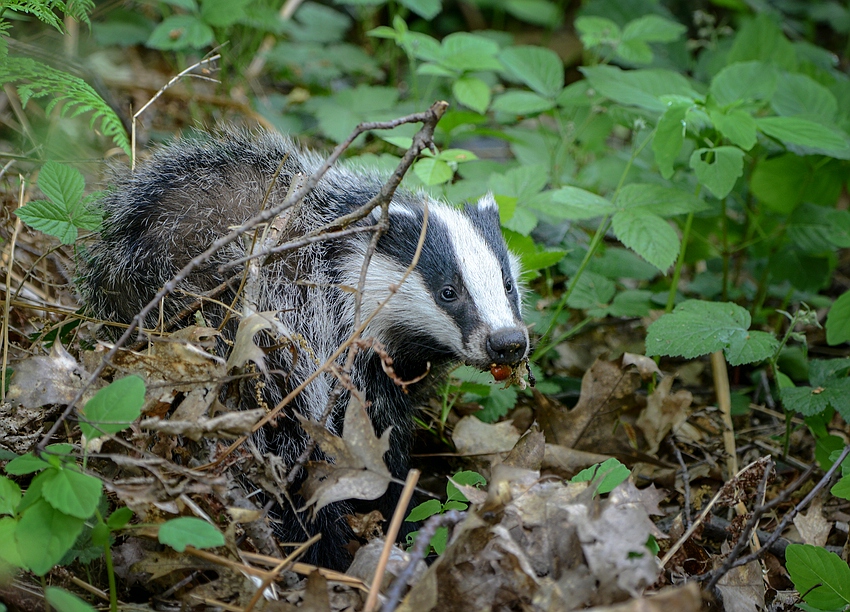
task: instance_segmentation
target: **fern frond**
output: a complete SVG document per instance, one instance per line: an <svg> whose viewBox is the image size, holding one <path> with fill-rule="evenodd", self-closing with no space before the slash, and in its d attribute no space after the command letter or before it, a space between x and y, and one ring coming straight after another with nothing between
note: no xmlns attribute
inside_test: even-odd
<svg viewBox="0 0 850 612"><path fill-rule="evenodd" d="M74 117L87 112L93 113L90 125L94 128L96 122L100 120L100 131L110 138L130 156L130 144L123 126L115 113L93 88L80 78L52 68L29 58L7 57L0 64L0 84L14 84L24 106L31 99L53 95L46 108L49 113L57 104L63 103L60 115Z"/></svg>
<svg viewBox="0 0 850 612"><path fill-rule="evenodd" d="M2 3L3 9L30 14L47 24L64 33L64 26L62 20L54 11L57 9L64 14L70 14L65 3L61 0L7 0Z"/></svg>

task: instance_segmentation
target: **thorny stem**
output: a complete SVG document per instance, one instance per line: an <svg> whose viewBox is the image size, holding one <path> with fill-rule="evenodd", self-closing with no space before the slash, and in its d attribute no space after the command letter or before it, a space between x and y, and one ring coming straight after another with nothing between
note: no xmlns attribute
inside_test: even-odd
<svg viewBox="0 0 850 612"><path fill-rule="evenodd" d="M261 212L242 225L216 240L202 253L193 258L163 286L149 302L133 319L127 329L104 356L87 381L80 389L47 433L42 437L37 446L37 450L41 452L78 404L83 395L98 378L107 365L137 329L141 328L148 314L159 305L161 299L168 295L197 268L209 260L210 256L222 248L238 239L246 232L272 219L302 199L315 188L324 175L342 154L361 133L372 130L393 128L403 124L419 122L425 124L420 133L428 126L431 135L436 124L445 112L448 106L447 102L439 101L434 103L428 111L413 114L386 122L366 122L359 124L348 138L338 145L318 170L307 179L301 188L279 205ZM405 171L415 157L409 149L402 162L410 159ZM401 164L390 179L395 180L397 174L401 168ZM381 194L386 191L382 187Z"/></svg>

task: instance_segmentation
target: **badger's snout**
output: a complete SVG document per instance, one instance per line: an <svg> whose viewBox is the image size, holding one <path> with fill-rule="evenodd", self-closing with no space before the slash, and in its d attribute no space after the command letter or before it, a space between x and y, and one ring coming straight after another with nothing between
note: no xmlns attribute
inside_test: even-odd
<svg viewBox="0 0 850 612"><path fill-rule="evenodd" d="M496 330L489 335L486 342L486 349L489 356L493 363L504 365L513 365L520 361L525 355L528 349L528 343L527 336L523 328L517 327L510 327Z"/></svg>

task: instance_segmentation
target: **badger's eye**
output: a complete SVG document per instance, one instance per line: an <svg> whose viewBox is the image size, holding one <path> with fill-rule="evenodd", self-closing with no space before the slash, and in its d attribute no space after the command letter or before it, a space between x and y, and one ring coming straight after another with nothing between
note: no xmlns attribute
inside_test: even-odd
<svg viewBox="0 0 850 612"><path fill-rule="evenodd" d="M505 290L508 294L512 293L514 288L513 283L511 279L506 279L505 284Z"/></svg>
<svg viewBox="0 0 850 612"><path fill-rule="evenodd" d="M456 290L451 286L444 286L440 292L440 297L443 301L450 302L456 300L458 297Z"/></svg>

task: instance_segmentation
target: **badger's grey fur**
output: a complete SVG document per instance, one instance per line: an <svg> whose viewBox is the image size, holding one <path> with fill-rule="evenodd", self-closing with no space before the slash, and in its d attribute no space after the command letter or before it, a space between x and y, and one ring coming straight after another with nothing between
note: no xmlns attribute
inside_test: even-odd
<svg viewBox="0 0 850 612"><path fill-rule="evenodd" d="M400 479L405 475L413 431L412 412L453 363L463 362L487 370L493 363L515 365L527 355L529 333L522 322L518 264L502 240L496 204L489 195L461 210L420 193L398 190L389 209L391 227L381 239L369 267L362 299L362 317L368 317L401 279L414 254L422 227L424 203L428 204L429 218L425 242L416 268L367 328L363 336L378 339L392 358L394 371L402 380L424 379L403 390L383 371L380 357L372 350L359 352L352 373L352 382L365 395L376 432L393 425L391 448L386 457L391 472ZM159 150L133 174L117 178L117 186L103 198L106 220L100 239L89 248L79 275L79 288L85 304L100 318L127 322L148 303L165 282L216 239L256 214L268 193L267 209L283 202L294 175L309 175L323 163L319 156L300 149L289 140L267 132L252 133L230 129L198 140L181 140ZM276 350L268 356L269 367L281 373L265 381L263 399L271 407L314 371L353 333L354 296L370 231L302 248L263 268L257 309L277 311L285 328L305 339L311 351ZM335 167L287 220L285 240L303 235L364 204L378 192L385 179L376 172ZM340 518L349 508L337 503L321 512L312 529L323 532L323 539L308 558L328 566L345 567L348 559L343 547L349 532ZM222 250L180 286L186 292L196 296L212 290L235 272L221 273L220 266L245 255L251 241L251 233ZM259 440L265 450L281 455L289 465L305 448L305 435L289 413L276 428L267 428ZM324 412L337 379L326 373L307 386L291 408L315 419ZM303 528L290 509L280 507L277 531L284 541L303 541ZM165 301L166 321L194 300L174 294ZM341 393L328 428L338 433L348 394ZM219 322L221 313L206 303L203 308L208 321ZM387 517L394 505L393 494L377 504ZM243 406L253 408L258 403L252 392L244 392ZM156 312L146 324L154 328L160 315ZM362 223L374 223L380 211L376 211Z"/></svg>

